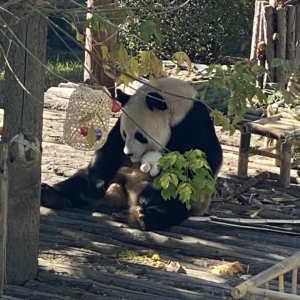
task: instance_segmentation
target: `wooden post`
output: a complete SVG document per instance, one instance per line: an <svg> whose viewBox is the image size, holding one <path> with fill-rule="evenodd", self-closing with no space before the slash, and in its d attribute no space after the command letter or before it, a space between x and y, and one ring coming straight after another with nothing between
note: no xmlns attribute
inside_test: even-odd
<svg viewBox="0 0 300 300"><path fill-rule="evenodd" d="M238 164L238 173L237 171L238 176L247 176L248 167L249 149L250 147L251 133L242 133L242 131L241 130L240 143L239 151Z"/></svg>
<svg viewBox="0 0 300 300"><path fill-rule="evenodd" d="M281 157L280 173L278 185L282 186L285 188L289 188L290 186L290 179L291 159L291 154L292 138L284 143L282 143Z"/></svg>
<svg viewBox="0 0 300 300"><path fill-rule="evenodd" d="M255 4L255 10L253 23L253 27L252 38L251 47L250 60L256 59L256 50L259 37L259 33L260 15L260 1L256 1Z"/></svg>
<svg viewBox="0 0 300 300"><path fill-rule="evenodd" d="M279 58L286 59L286 55L287 25L286 11L285 7L278 7L276 8L277 14L277 27L278 37L276 51L276 57ZM279 82L284 79L284 73L282 68L277 66L276 71L276 81Z"/></svg>
<svg viewBox="0 0 300 300"><path fill-rule="evenodd" d="M7 229L7 216L8 194L8 165L7 167L8 159L8 144L0 144L0 300L4 289L5 282L6 266L6 251Z"/></svg>
<svg viewBox="0 0 300 300"><path fill-rule="evenodd" d="M91 84L97 84L98 81L102 85L107 87L113 97L115 97L115 80L107 76L104 72L101 61L102 55L101 46L106 45L110 51L112 47L116 42L117 38L117 29L113 26L109 26L106 32L99 30L101 29L92 28L94 29L88 28L86 30L86 46L85 61L84 82ZM91 18L93 15L92 11L93 7L97 7L103 9L112 10L117 8L118 2L117 0L88 0L87 3L88 8L90 8L91 12L87 13L87 18ZM108 16L112 15L112 12L107 12L106 15ZM89 54L93 52L93 55Z"/></svg>
<svg viewBox="0 0 300 300"><path fill-rule="evenodd" d="M275 47L273 38L274 30L274 8L270 5L266 5L264 6L265 14L265 20L266 24L265 28L266 32L265 31L266 52L266 61L265 66L266 68L269 72L269 74L265 74L264 83L264 87L266 87L267 79L268 75L270 77L270 81L273 82L275 81L275 72L274 67L271 67L271 63L273 59L275 56Z"/></svg>
<svg viewBox="0 0 300 300"><path fill-rule="evenodd" d="M4 123L2 141L7 142L19 132L19 126L23 127L41 141L42 137L43 111L44 87L44 78L45 71L44 66L37 61L45 62L45 58L47 35L46 19L38 14L33 14L29 18L21 19L12 29L17 39L8 33L6 43L11 42L7 56L8 63L14 73L6 66L5 72L4 91L5 106ZM7 284L22 284L36 276L38 269L39 223L41 171L41 162L33 166L25 168L9 163L8 167L9 175L8 227L6 261ZM28 90L26 92L19 82ZM28 53L24 48L28 48Z"/></svg>
<svg viewBox="0 0 300 300"><path fill-rule="evenodd" d="M294 61L295 59L295 33L296 9L295 5L288 5L287 8L287 19L288 17L287 26L287 46L286 44L287 50L287 59Z"/></svg>

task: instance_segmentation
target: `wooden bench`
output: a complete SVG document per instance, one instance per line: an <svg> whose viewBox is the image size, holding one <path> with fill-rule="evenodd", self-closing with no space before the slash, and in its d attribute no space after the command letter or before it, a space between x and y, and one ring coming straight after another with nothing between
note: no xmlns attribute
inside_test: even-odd
<svg viewBox="0 0 300 300"><path fill-rule="evenodd" d="M250 154L259 155L274 158L276 165L280 166L279 184L287 189L290 185L290 171L293 166L298 165L298 162L291 163L291 148L294 142L298 139L300 139L300 122L292 117L289 113L282 112L278 114L251 122L247 122L240 126L241 136L239 149L238 172L238 176L247 176L248 166L248 159ZM276 141L274 145L270 147L266 144L264 148L259 149L250 147L251 134L257 134Z"/></svg>

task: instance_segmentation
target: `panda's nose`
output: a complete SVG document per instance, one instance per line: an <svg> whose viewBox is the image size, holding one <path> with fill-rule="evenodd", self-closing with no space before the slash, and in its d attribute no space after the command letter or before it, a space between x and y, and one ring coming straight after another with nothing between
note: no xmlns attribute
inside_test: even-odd
<svg viewBox="0 0 300 300"><path fill-rule="evenodd" d="M133 153L130 153L126 155L130 156L129 157L133 156Z"/></svg>

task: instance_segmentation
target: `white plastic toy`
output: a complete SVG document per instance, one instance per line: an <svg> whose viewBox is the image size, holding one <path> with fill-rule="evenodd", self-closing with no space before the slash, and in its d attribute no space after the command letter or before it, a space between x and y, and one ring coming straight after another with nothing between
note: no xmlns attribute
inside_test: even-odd
<svg viewBox="0 0 300 300"><path fill-rule="evenodd" d="M158 175L160 171L159 170L158 165L158 161L162 156L163 155L159 152L154 151L150 151L145 154L144 155L141 160L141 165L140 170L145 173L148 173L150 170L150 175L154 177Z"/></svg>

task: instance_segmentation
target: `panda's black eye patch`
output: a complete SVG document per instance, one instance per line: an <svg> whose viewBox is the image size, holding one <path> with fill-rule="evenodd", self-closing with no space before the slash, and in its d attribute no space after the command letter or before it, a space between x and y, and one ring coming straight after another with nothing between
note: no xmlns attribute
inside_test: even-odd
<svg viewBox="0 0 300 300"><path fill-rule="evenodd" d="M143 144L147 144L148 142L147 138L144 137L140 132L136 132L135 137L136 140Z"/></svg>

